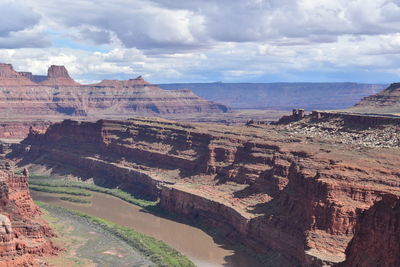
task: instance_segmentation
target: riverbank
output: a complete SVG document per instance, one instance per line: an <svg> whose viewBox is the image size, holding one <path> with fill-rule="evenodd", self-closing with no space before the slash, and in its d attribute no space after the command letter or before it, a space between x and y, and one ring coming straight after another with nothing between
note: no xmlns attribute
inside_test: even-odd
<svg viewBox="0 0 400 267"><path fill-rule="evenodd" d="M59 199L59 195L50 193L31 191L33 199L59 206L75 210L111 221L118 224L135 230L139 232L153 237L164 242L172 247L186 256L199 267L212 267L217 266L232 267L251 266L256 267L267 266L257 261L254 256L244 252L236 243L230 242L225 239L220 235L212 235L198 228L159 216L149 212L137 206L112 196L101 193L93 192L92 201L91 205L63 201Z"/></svg>
<svg viewBox="0 0 400 267"><path fill-rule="evenodd" d="M148 267L155 265L143 255L123 241L97 226L82 218L73 215L57 207L49 205L40 205L43 213L42 218L48 222L55 231L58 236L51 240L63 249L57 256L45 258L45 262L51 266L72 266L70 267L87 266L92 267L100 265L110 266L114 262L119 266L130 266L129 263L138 264Z"/></svg>
<svg viewBox="0 0 400 267"><path fill-rule="evenodd" d="M277 262L282 262L282 259L276 258L274 254L261 254L257 253L251 249L235 242L233 246L233 241L226 239L230 234L229 232L225 232L221 229L218 230L214 227L208 225L201 220L193 220L167 211L160 207L158 201L150 201L136 198L128 193L118 189L110 189L86 183L61 179L46 175L31 174L30 185L35 192L37 187L45 188L42 192L53 193L57 194L62 190L66 195L71 189L73 193L76 190L83 195L92 194L91 192L96 192L112 196L128 203L140 207L145 211L155 216L174 221L181 224L185 224L202 230L219 243L225 244L229 243L229 250L240 251L240 258L252 258L253 266L276 266ZM70 201L68 202L85 203L86 198L82 198L83 202L77 201ZM64 197L59 197L59 199L67 201ZM233 264L226 266L242 266Z"/></svg>
<svg viewBox="0 0 400 267"><path fill-rule="evenodd" d="M67 252L73 252L69 255L65 255L49 260L56 263L69 262L77 263L77 266L84 264L96 263L103 265L109 263L115 266L137 266L169 266L192 267L196 266L191 261L174 249L162 242L153 238L137 232L131 229L85 213L41 202L36 203L46 211L44 218L54 227L60 236L61 240L67 241ZM92 236L80 236L82 234L81 228L86 228L95 233L96 242ZM74 233L79 235L80 243L85 244L79 247L79 253L76 246L73 246L76 237ZM80 253L84 256L81 260L72 256ZM129 255L129 260L123 259L128 255L124 255L122 249L125 249ZM111 245L101 246L101 244L105 242ZM119 243L126 243L121 248ZM119 246L113 247L114 242ZM107 249L99 254L103 249ZM74 228L71 231L70 227ZM101 236L106 236L105 239Z"/></svg>
<svg viewBox="0 0 400 267"><path fill-rule="evenodd" d="M149 201L135 198L130 194L121 190L117 189L111 189L102 187L87 183L71 181L59 179L55 179L50 176L43 175L31 174L29 183L31 190L53 193L62 193L74 195L87 196L92 195L88 191L97 192L106 194L111 195L127 202L149 210L156 211L157 203L156 201ZM159 209L158 212L163 213Z"/></svg>

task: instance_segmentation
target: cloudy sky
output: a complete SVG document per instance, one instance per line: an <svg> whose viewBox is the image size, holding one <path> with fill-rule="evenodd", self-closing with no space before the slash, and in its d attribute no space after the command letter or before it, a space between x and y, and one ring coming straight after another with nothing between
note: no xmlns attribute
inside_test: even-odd
<svg viewBox="0 0 400 267"><path fill-rule="evenodd" d="M65 64L72 77L82 82L90 82L108 78L123 79L142 75L153 83L174 82L254 82L347 81L381 83L400 81L400 0L72 0L0 0L0 62L12 63L18 71L26 70L39 74L45 74L50 64Z"/></svg>

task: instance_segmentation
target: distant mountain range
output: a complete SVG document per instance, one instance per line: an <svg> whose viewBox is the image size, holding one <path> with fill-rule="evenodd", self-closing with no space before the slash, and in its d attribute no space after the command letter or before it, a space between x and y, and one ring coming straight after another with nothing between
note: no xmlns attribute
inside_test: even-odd
<svg viewBox="0 0 400 267"><path fill-rule="evenodd" d="M265 109L288 110L294 108L303 108L307 110L320 109L342 109L352 107L364 97L375 94L387 87L387 84L336 83L225 83L217 82L215 83L189 83L159 84L161 88L169 90L178 89L189 89L204 99L214 101L228 106L235 109Z"/></svg>

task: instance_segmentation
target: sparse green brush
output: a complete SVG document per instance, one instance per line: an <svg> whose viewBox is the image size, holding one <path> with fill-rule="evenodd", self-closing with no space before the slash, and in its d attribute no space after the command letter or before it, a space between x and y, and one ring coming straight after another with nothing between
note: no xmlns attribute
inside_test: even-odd
<svg viewBox="0 0 400 267"><path fill-rule="evenodd" d="M40 175L33 173L32 173L29 175L30 179L53 179L51 176L47 175Z"/></svg>
<svg viewBox="0 0 400 267"><path fill-rule="evenodd" d="M43 192L52 193L67 194L71 195L84 196L91 196L91 193L87 192L88 191L73 188L65 187L61 187L57 186L57 187L50 186L38 185L30 184L29 187L31 190Z"/></svg>
<svg viewBox="0 0 400 267"><path fill-rule="evenodd" d="M75 203L89 204L92 202L89 200L80 198L72 197L60 197L59 199L66 201L72 202Z"/></svg>
<svg viewBox="0 0 400 267"><path fill-rule="evenodd" d="M145 255L150 258L150 260L158 266L185 267L195 267L195 265L186 257L176 250L172 248L163 242L158 240L135 231L135 230L116 224L100 218L77 211L43 203L41 202L36 202L36 204L43 208L59 209L74 215L85 219L90 223L97 225L103 229L120 238L136 249L140 251Z"/></svg>
<svg viewBox="0 0 400 267"><path fill-rule="evenodd" d="M113 189L105 188L91 184L81 182L77 182L62 180L50 180L45 176L31 176L30 185L39 186L59 188L73 188L86 190L108 194L121 199L132 204L139 206L143 208L150 209L154 210L157 209L157 201L149 201L135 198L130 194L121 190L117 189Z"/></svg>

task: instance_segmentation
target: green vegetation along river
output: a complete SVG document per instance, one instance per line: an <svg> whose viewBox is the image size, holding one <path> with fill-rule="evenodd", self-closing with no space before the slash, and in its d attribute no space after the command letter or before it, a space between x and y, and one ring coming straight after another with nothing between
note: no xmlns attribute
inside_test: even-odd
<svg viewBox="0 0 400 267"><path fill-rule="evenodd" d="M52 228L56 230L58 236L53 240L57 245L62 247L66 251L61 251L58 256L52 257L46 259L49 264L55 266L69 266L73 267L84 266L111 266L132 267L130 266L152 267L157 266L151 260L136 249L131 246L125 241L98 226L83 218L72 214L61 208L44 204L46 205L41 207L44 212L43 218L48 221Z"/></svg>
<svg viewBox="0 0 400 267"><path fill-rule="evenodd" d="M127 202L112 196L96 192L91 192L91 204L84 204L65 201L61 200L59 195L45 192L31 191L32 196L34 200L43 202L75 210L110 221L119 225L126 226L139 232L153 237L166 243L185 255L199 267L213 267L220 266L229 267L252 266L257 267L262 265L252 257L243 252L233 245L225 240L217 240L198 228L171 220L159 217L144 210L140 207Z"/></svg>

